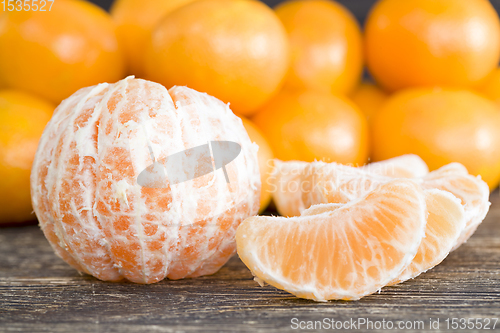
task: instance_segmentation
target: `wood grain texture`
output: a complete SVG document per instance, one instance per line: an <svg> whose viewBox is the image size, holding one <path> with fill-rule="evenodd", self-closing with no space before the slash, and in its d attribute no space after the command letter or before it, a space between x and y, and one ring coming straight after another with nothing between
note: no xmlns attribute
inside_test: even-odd
<svg viewBox="0 0 500 333"><path fill-rule="evenodd" d="M381 292L353 302L337 301L322 303L299 299L271 286L261 287L253 280L250 272L236 256L215 275L200 278L175 281L166 280L152 285L102 282L88 275L80 275L55 255L37 226L0 229L0 332L196 332L247 331L280 332L291 331L291 318L307 321L328 319L341 320L364 318L397 322L402 321L424 321L427 331L429 318L441 318L440 328L446 332L445 318L500 318L500 196L497 190L491 197L493 204L486 219L469 241L452 254L439 266L415 279L396 286L383 288ZM404 332L417 332L423 330L404 330ZM495 329L500 330L500 322Z"/></svg>

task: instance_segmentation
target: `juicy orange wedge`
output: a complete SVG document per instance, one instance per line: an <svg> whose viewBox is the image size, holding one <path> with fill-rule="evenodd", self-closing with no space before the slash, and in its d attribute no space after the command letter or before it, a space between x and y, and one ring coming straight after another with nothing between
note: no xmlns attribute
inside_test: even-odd
<svg viewBox="0 0 500 333"><path fill-rule="evenodd" d="M441 263L452 250L465 228L465 215L463 207L460 200L450 193L442 190L433 189L431 190L425 190L426 204L428 213L425 234L414 259L399 277L389 283L391 285L402 282L415 277ZM331 203L314 205L302 212L301 216L308 216L315 215L341 208L345 204Z"/></svg>
<svg viewBox="0 0 500 333"><path fill-rule="evenodd" d="M435 188L447 191L451 193L460 200L464 208L466 224L465 228L452 250L454 250L469 239L487 215L490 206L489 197L490 193L488 185L478 177L471 176L465 167L458 163L451 163L429 174L423 178L423 186L426 188Z"/></svg>
<svg viewBox="0 0 500 333"><path fill-rule="evenodd" d="M415 257L410 264L397 279L393 280L390 285L408 280L415 277L441 263L451 251L465 228L465 217L464 210L460 200L448 192L440 190L434 189L425 191L426 197L426 203L428 214L425 233L425 237L422 241Z"/></svg>
<svg viewBox="0 0 500 333"><path fill-rule="evenodd" d="M410 180L396 180L381 185L373 191L340 207L337 205L318 214L290 218L259 216L246 219L238 228L236 236L238 254L256 277L278 288L283 289L299 297L321 301L336 299L354 300L375 292L399 277L414 258L424 236L427 212L424 194L419 185Z"/></svg>

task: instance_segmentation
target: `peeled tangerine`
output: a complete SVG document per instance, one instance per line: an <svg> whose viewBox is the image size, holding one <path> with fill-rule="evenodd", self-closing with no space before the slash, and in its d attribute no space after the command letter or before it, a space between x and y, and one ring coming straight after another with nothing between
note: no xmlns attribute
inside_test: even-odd
<svg viewBox="0 0 500 333"><path fill-rule="evenodd" d="M114 84L101 84L79 90L60 104L46 128L39 145L31 175L32 202L43 232L58 255L77 270L90 274L102 280L116 281L124 279L139 283L153 283L165 278L176 279L215 273L235 252L234 236L239 223L259 210L260 180L257 158L257 146L251 142L240 120L231 111L228 106L215 98L184 87L174 87L169 90L158 84L129 77ZM165 184L138 184L139 173L169 159L167 157L186 150L192 152L179 159L167 163ZM241 151L237 157L225 160L223 165L214 157L216 148L225 147L222 143L228 141L241 145ZM212 149L203 154L191 148L209 144ZM168 177L173 175L177 181L169 182Z"/></svg>

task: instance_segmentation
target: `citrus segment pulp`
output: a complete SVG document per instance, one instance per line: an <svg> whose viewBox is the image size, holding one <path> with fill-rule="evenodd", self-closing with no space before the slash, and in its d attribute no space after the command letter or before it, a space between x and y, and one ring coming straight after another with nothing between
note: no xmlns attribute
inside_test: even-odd
<svg viewBox="0 0 500 333"><path fill-rule="evenodd" d="M428 167L424 160L417 155L411 154L407 154L377 162L370 163L363 166L361 168L372 173L395 178L416 178L426 176L429 172Z"/></svg>
<svg viewBox="0 0 500 333"><path fill-rule="evenodd" d="M257 277L278 288L286 290L299 297L322 301L334 299L353 300L375 292L400 275L413 259L424 235L426 220L426 207L423 192L415 182L405 180L398 180L382 185L376 190L359 199L331 211L316 215L291 218L258 216L246 219L239 227L236 236L238 253L241 259Z"/></svg>
<svg viewBox="0 0 500 333"><path fill-rule="evenodd" d="M425 234L415 257L410 264L397 279L393 280L390 284L402 282L415 277L439 264L450 252L453 249L465 227L465 217L464 210L460 200L448 192L440 190L434 189L425 191L426 199L426 205L428 213Z"/></svg>

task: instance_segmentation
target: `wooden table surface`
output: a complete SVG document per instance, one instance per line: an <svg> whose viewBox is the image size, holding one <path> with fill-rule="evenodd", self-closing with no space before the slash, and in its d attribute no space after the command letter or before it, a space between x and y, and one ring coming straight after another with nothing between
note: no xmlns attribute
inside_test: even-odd
<svg viewBox="0 0 500 333"><path fill-rule="evenodd" d="M411 332L430 331L429 318L440 319L440 329L448 332L457 331L446 325L446 318L461 318L478 318L486 324L488 318L500 318L500 196L497 190L491 195L492 206L486 219L469 241L453 253L439 266L415 279L396 286L383 288L381 292L356 301L336 301L321 303L296 298L290 294L270 286L261 287L253 280L250 272L236 256L216 274L212 276L175 281L166 280L152 285L102 282L90 276L80 275L55 255L38 227L32 226L0 229L0 332L192 332L251 331L274 332L299 331L295 327L307 325L307 321L346 321L371 320L373 325L395 325L405 325L409 328L397 331ZM354 331L372 331L370 326L349 327ZM424 322L424 329L414 329L419 320ZM500 321L493 330L500 330ZM488 327L493 328L493 319ZM473 329L468 331L485 331Z"/></svg>

